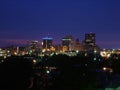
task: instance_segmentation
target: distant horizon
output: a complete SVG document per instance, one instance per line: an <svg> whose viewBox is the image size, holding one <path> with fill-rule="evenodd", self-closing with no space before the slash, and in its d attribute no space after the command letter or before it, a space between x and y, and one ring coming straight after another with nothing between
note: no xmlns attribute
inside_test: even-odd
<svg viewBox="0 0 120 90"><path fill-rule="evenodd" d="M0 44L0 48L10 47L10 46L20 46L20 47L23 47L27 45L27 41L31 42L31 41L36 40L38 41L39 46L41 46L42 40L43 38L49 37L49 38L52 38L53 39L53 45L58 45L58 44L62 45L62 41L61 40L63 38L61 37L61 39L58 40L58 39L55 40L52 36L45 36L38 40L38 39L30 39L29 40L27 39L26 41L25 39L17 39L15 40L13 39L13 40L8 40L9 43L5 44L2 45ZM101 49L104 49L105 48L105 49L120 49L120 48L117 47L110 47L110 46L106 46L107 45L107 43L102 43L102 42L100 42L98 40L96 40L96 45L98 45ZM74 39L74 43L76 39L79 39L81 44L85 37L82 40L80 38L77 38L73 36ZM97 35L96 35L96 39L97 39ZM102 46L102 44L105 44ZM68 36L67 34L66 36ZM83 33L86 34L86 33ZM89 32L90 33L90 32ZM94 33L94 32L93 33ZM72 35L71 35L72 36ZM64 37L64 36L63 37ZM105 47L104 46L105 46Z"/></svg>

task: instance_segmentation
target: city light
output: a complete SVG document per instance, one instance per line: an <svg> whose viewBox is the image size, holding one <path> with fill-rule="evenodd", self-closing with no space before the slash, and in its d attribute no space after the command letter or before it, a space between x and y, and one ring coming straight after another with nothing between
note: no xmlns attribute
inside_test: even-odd
<svg viewBox="0 0 120 90"><path fill-rule="evenodd" d="M106 71L108 69L105 67L103 67L103 70Z"/></svg>
<svg viewBox="0 0 120 90"><path fill-rule="evenodd" d="M34 64L38 62L34 59L33 62Z"/></svg>
<svg viewBox="0 0 120 90"><path fill-rule="evenodd" d="M0 90L120 90L120 0L1 0L0 3Z"/></svg>
<svg viewBox="0 0 120 90"><path fill-rule="evenodd" d="M113 69L111 68L103 67L103 71L110 71L108 72L113 73Z"/></svg>
<svg viewBox="0 0 120 90"><path fill-rule="evenodd" d="M45 72L48 74L51 72L48 70Z"/></svg>

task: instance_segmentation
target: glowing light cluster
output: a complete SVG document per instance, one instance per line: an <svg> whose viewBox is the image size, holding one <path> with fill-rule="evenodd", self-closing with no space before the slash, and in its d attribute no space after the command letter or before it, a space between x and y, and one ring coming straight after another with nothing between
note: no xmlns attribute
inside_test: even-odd
<svg viewBox="0 0 120 90"><path fill-rule="evenodd" d="M106 51L101 51L100 54L102 57L109 58L111 55L112 54Z"/></svg>

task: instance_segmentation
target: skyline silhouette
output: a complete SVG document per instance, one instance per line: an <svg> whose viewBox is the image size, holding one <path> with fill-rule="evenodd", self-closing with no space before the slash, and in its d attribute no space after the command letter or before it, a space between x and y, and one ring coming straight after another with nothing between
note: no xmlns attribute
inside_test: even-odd
<svg viewBox="0 0 120 90"><path fill-rule="evenodd" d="M48 35L54 39L55 43L60 42L62 37L66 36L67 35L71 35L76 38L80 38L80 41L84 40L84 34L87 33L91 32L96 33L96 41L99 46L103 48L120 48L120 41L119 43L120 34L119 36L120 30L120 14L119 9L120 11L120 4L119 6L120 1L106 0L102 0L98 1L92 0L91 1L87 0L83 1L75 0L74 1L70 0L56 0L39 0L41 1L35 0L19 0L21 1L15 0L3 0L1 1L0 2L0 12L1 10L0 19L0 47L5 46L24 43L28 40L36 40L40 41L43 37L48 36Z"/></svg>

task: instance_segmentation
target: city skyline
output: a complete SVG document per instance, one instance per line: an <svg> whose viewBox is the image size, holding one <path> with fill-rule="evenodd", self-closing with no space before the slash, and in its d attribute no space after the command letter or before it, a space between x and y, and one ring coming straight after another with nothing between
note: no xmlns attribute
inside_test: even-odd
<svg viewBox="0 0 120 90"><path fill-rule="evenodd" d="M87 0L83 1L74 0L76 1L69 0L71 1L63 0L58 1L54 0L50 1L48 0L40 1L36 0L32 1L33 0L19 0L21 1L13 0L2 0L4 1L0 1L0 7L1 12L0 17L0 47L2 47L16 44L18 45L25 44L27 40L36 40L41 41L43 37L48 36L52 37L54 39L54 43L61 43L61 38L67 35L71 35L76 38L80 38L80 41L84 40L84 34L87 33L92 32L96 34L96 44L100 46L102 48L120 48L120 41L119 39L120 37L119 32L120 34L119 28L120 30L120 13L119 11L120 7L119 5L120 1L106 0L105 2L104 0L98 1L91 0L91 1Z"/></svg>

